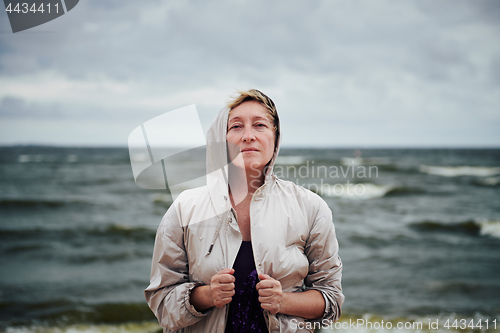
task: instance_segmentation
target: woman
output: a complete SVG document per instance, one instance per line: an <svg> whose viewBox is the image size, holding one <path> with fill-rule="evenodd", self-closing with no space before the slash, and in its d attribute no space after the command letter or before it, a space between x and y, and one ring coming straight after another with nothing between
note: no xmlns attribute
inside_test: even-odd
<svg viewBox="0 0 500 333"><path fill-rule="evenodd" d="M310 321L329 323L339 319L344 298L341 287L341 265L331 212L326 203L317 195L290 182L278 179L272 171L279 149L280 133L278 116L273 101L261 92L254 89L242 92L219 113L207 135L207 186L183 192L168 209L157 232L152 264L151 283L144 293L149 305L166 332L312 332Z"/></svg>

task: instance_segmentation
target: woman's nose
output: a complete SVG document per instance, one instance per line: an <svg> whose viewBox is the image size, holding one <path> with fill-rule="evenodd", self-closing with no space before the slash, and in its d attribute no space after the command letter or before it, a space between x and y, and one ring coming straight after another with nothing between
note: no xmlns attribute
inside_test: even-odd
<svg viewBox="0 0 500 333"><path fill-rule="evenodd" d="M250 128L246 127L244 130L242 138L243 141L251 141L255 140L255 135L253 130L250 126Z"/></svg>

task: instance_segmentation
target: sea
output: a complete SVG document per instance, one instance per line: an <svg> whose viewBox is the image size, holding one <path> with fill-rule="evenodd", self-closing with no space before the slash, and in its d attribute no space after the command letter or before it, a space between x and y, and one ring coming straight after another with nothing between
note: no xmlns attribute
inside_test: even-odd
<svg viewBox="0 0 500 333"><path fill-rule="evenodd" d="M500 332L500 149L454 149L282 148L274 170L278 176L295 182L319 194L332 210L343 263L342 286L346 297L341 320L336 323L322 323L314 327L323 332ZM173 201L169 190L142 189L135 182L128 149L37 146L0 146L0 332L17 333L162 332L144 299L143 290L148 286L155 232L163 215ZM189 160L175 162L188 167Z"/></svg>

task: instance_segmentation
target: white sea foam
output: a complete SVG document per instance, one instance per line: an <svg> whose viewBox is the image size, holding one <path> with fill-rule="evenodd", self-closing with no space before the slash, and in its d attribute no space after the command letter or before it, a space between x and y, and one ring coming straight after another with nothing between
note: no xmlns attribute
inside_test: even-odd
<svg viewBox="0 0 500 333"><path fill-rule="evenodd" d="M500 221L496 221L492 220L494 221L480 221L476 223L480 226L480 234L485 236L489 236L497 238L500 238Z"/></svg>
<svg viewBox="0 0 500 333"><path fill-rule="evenodd" d="M66 161L69 163L74 163L78 161L78 159L77 155L73 154L71 154L67 156Z"/></svg>
<svg viewBox="0 0 500 333"><path fill-rule="evenodd" d="M488 177L494 176L500 174L500 167L473 166L438 166L422 165L418 168L421 172L434 175L449 177L465 176Z"/></svg>
<svg viewBox="0 0 500 333"><path fill-rule="evenodd" d="M362 183L356 184L348 183L346 184L323 184L320 189L320 194L326 196L334 197L338 197L357 200L364 200L382 197L386 195L394 187L385 185L378 185L370 183Z"/></svg>
<svg viewBox="0 0 500 333"><path fill-rule="evenodd" d="M363 157L365 158L359 157L342 157L341 160L341 164L348 166L349 165L355 165L353 166L362 165L384 165L389 164L389 160L388 158L380 157Z"/></svg>
<svg viewBox="0 0 500 333"><path fill-rule="evenodd" d="M482 178L477 181L478 184L486 186L496 186L500 184L500 177L485 177L487 178Z"/></svg>
<svg viewBox="0 0 500 333"><path fill-rule="evenodd" d="M19 154L17 159L19 163L29 163L48 162L52 162L56 161L56 156L52 155L32 154L21 154L20 156ZM71 156L77 156L75 155L68 155Z"/></svg>
<svg viewBox="0 0 500 333"><path fill-rule="evenodd" d="M341 160L341 164L346 165L362 165L363 163L363 159L360 157L342 157Z"/></svg>
<svg viewBox="0 0 500 333"><path fill-rule="evenodd" d="M305 163L305 161L304 157L300 156L278 156L276 160L276 164L283 165L300 165L304 163Z"/></svg>
<svg viewBox="0 0 500 333"><path fill-rule="evenodd" d="M18 162L23 163L30 162L30 155L19 155L18 158Z"/></svg>
<svg viewBox="0 0 500 333"><path fill-rule="evenodd" d="M38 154L36 155L19 155L18 158L18 162L22 163L33 162L42 162L43 160L43 156Z"/></svg>

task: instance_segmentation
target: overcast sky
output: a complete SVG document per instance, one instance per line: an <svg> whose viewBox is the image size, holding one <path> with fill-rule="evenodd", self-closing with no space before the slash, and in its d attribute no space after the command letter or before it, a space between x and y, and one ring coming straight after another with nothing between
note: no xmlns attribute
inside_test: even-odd
<svg viewBox="0 0 500 333"><path fill-rule="evenodd" d="M335 147L500 146L500 0L399 0L219 1L155 1L81 0L74 9L57 19L36 28L13 34L5 11L0 11L0 144L113 145L126 146L128 135L143 122L168 111L195 103L205 131L230 94L238 89L257 88L266 93L276 102L282 123L283 145Z"/></svg>

